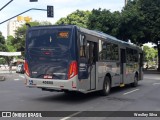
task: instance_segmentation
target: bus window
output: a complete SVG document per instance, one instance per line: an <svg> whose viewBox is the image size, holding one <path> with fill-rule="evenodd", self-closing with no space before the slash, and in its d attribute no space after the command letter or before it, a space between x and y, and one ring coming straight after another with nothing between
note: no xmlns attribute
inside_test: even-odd
<svg viewBox="0 0 160 120"><path fill-rule="evenodd" d="M104 60L113 61L119 60L119 50L118 45L106 42L102 44L102 50L99 54L99 56L100 60Z"/></svg>
<svg viewBox="0 0 160 120"><path fill-rule="evenodd" d="M84 35L80 35L80 57L86 57L86 43L85 36Z"/></svg>
<svg viewBox="0 0 160 120"><path fill-rule="evenodd" d="M138 51L130 48L126 48L127 58L127 62L138 62Z"/></svg>

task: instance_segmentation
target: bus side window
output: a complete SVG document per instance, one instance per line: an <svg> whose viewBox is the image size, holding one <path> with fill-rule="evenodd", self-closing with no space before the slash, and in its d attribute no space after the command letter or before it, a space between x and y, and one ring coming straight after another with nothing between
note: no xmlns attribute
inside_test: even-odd
<svg viewBox="0 0 160 120"><path fill-rule="evenodd" d="M80 35L80 58L83 57L87 58L85 57L87 57L86 54L86 43L85 36L84 35Z"/></svg>
<svg viewBox="0 0 160 120"><path fill-rule="evenodd" d="M98 62L98 47L96 42L94 42L88 41L87 44L87 50L86 54L87 52L88 63L91 64L95 64L96 62L97 60Z"/></svg>

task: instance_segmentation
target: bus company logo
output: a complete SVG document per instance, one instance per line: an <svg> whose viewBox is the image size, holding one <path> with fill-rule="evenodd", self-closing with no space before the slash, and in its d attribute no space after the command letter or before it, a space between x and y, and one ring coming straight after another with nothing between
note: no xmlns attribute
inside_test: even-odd
<svg viewBox="0 0 160 120"><path fill-rule="evenodd" d="M2 117L12 117L11 114L11 112L2 112Z"/></svg>

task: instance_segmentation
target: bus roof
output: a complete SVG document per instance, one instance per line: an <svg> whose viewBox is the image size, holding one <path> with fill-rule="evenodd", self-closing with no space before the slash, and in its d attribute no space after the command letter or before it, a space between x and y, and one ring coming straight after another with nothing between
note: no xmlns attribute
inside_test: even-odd
<svg viewBox="0 0 160 120"><path fill-rule="evenodd" d="M121 46L130 47L135 49L139 49L137 50L142 51L142 49L138 46L132 43L123 41L118 39L117 38L107 34L100 31L93 30L89 30L84 28L79 27L80 31L85 32L85 33L93 35L104 39L105 40L115 43L123 45Z"/></svg>

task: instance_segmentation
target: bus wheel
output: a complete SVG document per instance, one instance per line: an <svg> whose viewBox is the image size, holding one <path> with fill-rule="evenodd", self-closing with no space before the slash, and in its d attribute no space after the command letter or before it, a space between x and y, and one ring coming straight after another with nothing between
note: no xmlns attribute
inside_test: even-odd
<svg viewBox="0 0 160 120"><path fill-rule="evenodd" d="M101 92L102 95L105 96L109 95L111 87L110 78L107 76L106 76L103 84L103 88Z"/></svg>
<svg viewBox="0 0 160 120"><path fill-rule="evenodd" d="M136 74L134 78L134 82L132 83L131 84L132 87L134 87L138 86L138 75Z"/></svg>

